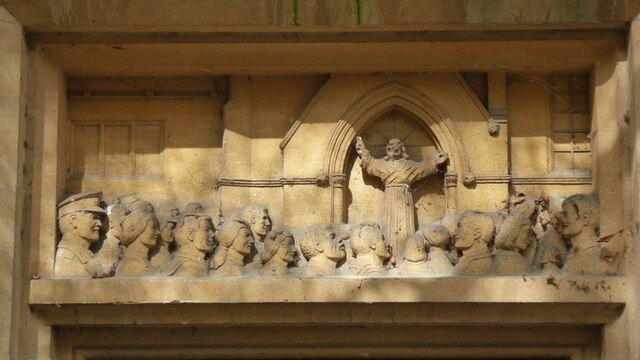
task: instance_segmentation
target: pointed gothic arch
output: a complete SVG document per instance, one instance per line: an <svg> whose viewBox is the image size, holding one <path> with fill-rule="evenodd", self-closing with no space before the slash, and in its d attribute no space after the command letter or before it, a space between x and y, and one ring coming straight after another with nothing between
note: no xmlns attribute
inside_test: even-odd
<svg viewBox="0 0 640 360"><path fill-rule="evenodd" d="M325 174L332 176L344 174L347 163L347 156L356 136L366 128L370 122L387 112L396 109L403 111L410 114L421 122L433 135L438 151L449 153L450 161L448 167L448 174L461 176L471 172L468 157L463 145L460 135L452 121L431 99L416 89L405 84L395 82L391 82L376 88L363 95L351 105L339 119L331 136L325 155L323 168Z"/></svg>
<svg viewBox="0 0 640 360"><path fill-rule="evenodd" d="M433 101L427 96L409 85L397 82L390 82L373 89L360 97L347 109L339 119L331 135L325 155L323 165L323 172L330 178L332 204L331 221L336 223L345 221L344 200L345 173L348 161L348 154L355 138L359 134L373 121L385 113L394 110L399 110L409 114L420 122L431 132L437 150L448 153L450 159L445 177L445 193L447 204L447 211L455 212L457 194L456 189L458 182L471 172L468 157L458 131L449 116Z"/></svg>

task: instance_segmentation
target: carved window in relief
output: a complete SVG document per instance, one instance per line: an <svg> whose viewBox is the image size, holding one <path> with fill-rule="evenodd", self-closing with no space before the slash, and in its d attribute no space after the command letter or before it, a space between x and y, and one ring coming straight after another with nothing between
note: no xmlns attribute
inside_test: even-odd
<svg viewBox="0 0 640 360"><path fill-rule="evenodd" d="M79 176L89 175L134 177L139 176L162 176L163 127L161 122L141 122L137 123L123 122L73 122L72 127L72 176Z"/></svg>
<svg viewBox="0 0 640 360"><path fill-rule="evenodd" d="M554 172L588 172L591 168L591 149L589 136L591 123L589 93L589 77L585 74L553 75L548 77L551 97L550 105L551 135L552 149L551 167Z"/></svg>

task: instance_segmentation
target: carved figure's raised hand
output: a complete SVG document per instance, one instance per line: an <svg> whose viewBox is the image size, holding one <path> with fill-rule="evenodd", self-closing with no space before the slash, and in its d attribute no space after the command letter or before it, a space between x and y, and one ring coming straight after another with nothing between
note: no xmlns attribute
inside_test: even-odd
<svg viewBox="0 0 640 360"><path fill-rule="evenodd" d="M365 154L369 152L368 151L361 137L359 135L356 139L355 145L356 153L357 153L359 157L361 157Z"/></svg>
<svg viewBox="0 0 640 360"><path fill-rule="evenodd" d="M448 159L449 158L447 153L439 153L436 158L436 161L438 165L439 165L447 161Z"/></svg>

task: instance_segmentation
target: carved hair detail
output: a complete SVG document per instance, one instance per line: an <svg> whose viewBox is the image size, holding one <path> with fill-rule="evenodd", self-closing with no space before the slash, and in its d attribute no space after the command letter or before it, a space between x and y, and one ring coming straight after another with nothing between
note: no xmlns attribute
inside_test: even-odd
<svg viewBox="0 0 640 360"><path fill-rule="evenodd" d="M480 240L485 243L489 243L493 237L495 230L493 219L488 215L484 213L475 211L467 211L463 213L460 219L460 226L471 226L472 228L480 230Z"/></svg>
<svg viewBox="0 0 640 360"><path fill-rule="evenodd" d="M126 246L128 246L134 242L146 229L150 223L155 223L156 227L158 227L158 222L154 214L142 209L137 209L126 216L122 222L122 228L121 243Z"/></svg>
<svg viewBox="0 0 640 360"><path fill-rule="evenodd" d="M288 238L294 237L290 233L280 230L276 231L271 231L267 236L264 242L264 249L261 255L261 260L262 264L267 263L272 257L276 255L281 246L286 245Z"/></svg>
<svg viewBox="0 0 640 360"><path fill-rule="evenodd" d="M356 256L360 253L365 253L371 251L370 242L369 236L381 232L381 228L379 224L371 222L364 222L352 229L350 236L351 243L351 247L353 252L353 256Z"/></svg>
<svg viewBox="0 0 640 360"><path fill-rule="evenodd" d="M405 145L403 141L396 137L397 138L393 138L389 139L388 143L385 148L385 154L386 154L383 158L383 160L390 160L391 158L388 154L388 147L390 142L395 139L399 141L401 145L402 153L402 158L407 159L411 158L410 157L406 151L406 149Z"/></svg>
<svg viewBox="0 0 640 360"><path fill-rule="evenodd" d="M217 269L225 263L228 253L229 249L239 234L242 229L250 229L250 227L245 221L239 220L234 220L226 223L222 226L220 231L217 236L219 245L216 250L213 260L214 269Z"/></svg>
<svg viewBox="0 0 640 360"><path fill-rule="evenodd" d="M187 214L181 218L175 228L174 233L176 240L177 245L180 246L186 245L189 241L188 230L197 230L201 228L203 222L202 220L211 222L211 218L207 215L197 214Z"/></svg>
<svg viewBox="0 0 640 360"><path fill-rule="evenodd" d="M250 224L254 222L255 220L263 215L268 215L268 210L265 206L257 205L251 205L242 209L240 217L242 221Z"/></svg>
<svg viewBox="0 0 640 360"><path fill-rule="evenodd" d="M531 226L530 218L525 214L515 214L507 217L504 222L499 233L496 235L495 242L496 249L515 250L516 246L515 242L524 226Z"/></svg>
<svg viewBox="0 0 640 360"><path fill-rule="evenodd" d="M148 201L137 196L133 195L129 195L121 198L121 205L131 212L134 212L140 210L146 211L152 213L154 212L154 208L152 204Z"/></svg>
<svg viewBox="0 0 640 360"><path fill-rule="evenodd" d="M204 210L203 205L197 202L191 202L186 205L184 211L183 210L184 215L205 213L204 212Z"/></svg>
<svg viewBox="0 0 640 360"><path fill-rule="evenodd" d="M598 220L598 202L597 198L591 195L587 194L576 194L568 197L564 200L564 203L570 204L574 207L579 218L583 217L588 213L590 218L590 223L597 224Z"/></svg>
<svg viewBox="0 0 640 360"><path fill-rule="evenodd" d="M424 227L421 234L425 237L427 244L431 247L435 247L445 249L451 242L451 236L449 230L445 226L438 224L429 224Z"/></svg>
<svg viewBox="0 0 640 360"><path fill-rule="evenodd" d="M427 243L424 238L422 234L418 233L414 233L406 238L405 249L404 248L403 258L410 261L418 261L426 259L427 249Z"/></svg>
<svg viewBox="0 0 640 360"><path fill-rule="evenodd" d="M300 240L300 249L303 255L307 261L315 256L320 253L315 247L316 243L322 243L326 237L327 231L331 231L331 226L327 224L316 224L310 226L306 228L304 234Z"/></svg>
<svg viewBox="0 0 640 360"><path fill-rule="evenodd" d="M367 222L344 224L316 224L305 227L300 237L284 230L271 230L268 208L258 205L246 206L218 228L214 227L210 216L205 213L186 213L180 216L178 208L169 204L158 206L151 212L149 202L136 196L125 197L123 203L100 207L101 202L99 193L80 193L58 204L58 225L63 234L57 245L54 272L55 276L112 276L115 268L117 276L142 276L152 274L175 275L184 268L192 276L204 276L213 268L218 276L238 276L256 273L263 276L282 276L290 274L309 276L346 276L350 274L361 276L378 276L386 274L401 255L397 275L410 275L405 268L421 268L419 276L460 275L502 275L523 274L529 268L550 273L615 275L624 251L622 231L600 238L598 197L588 194L577 194L566 197L562 203L562 213L558 213L559 226L540 230L542 211L547 217L560 206L561 197L552 197L553 205L545 194L535 201L526 193L518 193L509 197L504 208L493 212L468 210L460 215L449 214L438 220L421 224L418 231L406 234L392 245L384 223ZM262 230L257 249L252 225ZM392 156L400 157L400 143L394 141ZM175 239L175 247L158 242L159 238ZM306 264L297 264L300 253L307 260ZM108 230L99 224L109 216ZM392 252L394 244L400 249L394 257ZM171 223L163 234L160 227ZM347 253L343 242L347 239L349 248ZM569 255L569 246L578 256ZM289 272L298 265L302 266L297 271ZM216 243L212 243L214 233Z"/></svg>
<svg viewBox="0 0 640 360"><path fill-rule="evenodd" d="M109 226L109 231L111 231L116 238L121 239L123 230L122 227L122 223L125 218L129 213L125 207L121 205L109 205L107 209Z"/></svg>

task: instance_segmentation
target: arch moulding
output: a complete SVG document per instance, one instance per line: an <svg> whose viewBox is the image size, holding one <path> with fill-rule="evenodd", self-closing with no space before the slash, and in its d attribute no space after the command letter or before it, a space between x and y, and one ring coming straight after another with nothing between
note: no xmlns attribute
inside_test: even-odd
<svg viewBox="0 0 640 360"><path fill-rule="evenodd" d="M461 141L461 137L451 119L430 99L419 91L405 84L393 82L383 85L370 91L362 96L348 108L338 121L331 136L325 155L323 169L325 174L336 175L344 173L347 161L347 155L355 137L365 129L371 121L390 110L397 109L411 114L423 124L433 135L438 151L449 153L448 174L461 176L471 173L467 154Z"/></svg>
<svg viewBox="0 0 640 360"><path fill-rule="evenodd" d="M355 138L359 134L374 120L384 113L396 109L410 114L422 123L432 133L437 150L449 154L449 162L447 172L447 187L456 186L459 179L467 178L471 173L468 157L461 139L460 135L452 121L430 98L411 86L396 82L391 82L378 87L368 92L356 100L343 114L338 121L331 135L325 155L323 165L323 173L328 175L333 189L332 221L344 221L342 205L343 186L349 151ZM455 205L455 194L448 194L448 209L453 209Z"/></svg>

